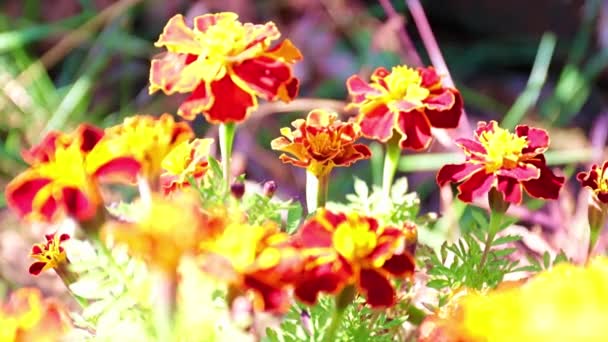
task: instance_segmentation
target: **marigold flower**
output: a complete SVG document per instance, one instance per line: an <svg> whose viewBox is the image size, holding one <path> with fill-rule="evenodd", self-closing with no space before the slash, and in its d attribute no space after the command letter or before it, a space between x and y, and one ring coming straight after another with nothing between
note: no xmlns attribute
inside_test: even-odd
<svg viewBox="0 0 608 342"><path fill-rule="evenodd" d="M208 157L210 153L210 147L214 139L194 139L192 142L185 141L171 150L160 163L163 171L160 177L161 185L165 193L169 193L181 188L189 186L189 178L197 180L204 176L209 166L208 161Z"/></svg>
<svg viewBox="0 0 608 342"><path fill-rule="evenodd" d="M67 263L67 259L65 250L60 244L70 238L68 234L59 234L55 233L45 235L46 242L44 243L35 244L32 248L30 256L37 260L37 261L32 264L29 269L29 273L33 275L38 275L42 272L51 269L57 268Z"/></svg>
<svg viewBox="0 0 608 342"><path fill-rule="evenodd" d="M280 230L279 226L275 223L270 221L259 225L251 225L246 222L245 216L241 213L230 213L228 218L225 210L218 212L225 218L223 231L214 238L204 240L200 246L202 252L203 270L214 276L227 282L233 292L247 294L252 298L254 308L261 311L278 312L285 312L289 309L290 301L288 290L294 278L300 269L300 258L295 248L288 244L288 235Z"/></svg>
<svg viewBox="0 0 608 342"><path fill-rule="evenodd" d="M153 195L149 202L141 199L133 203L133 211L137 216L133 222L112 221L105 224L102 230L103 237L112 239L118 243L126 244L131 255L140 258L152 267L171 275L175 274L178 265L183 255L194 252L203 237L212 235L212 226L208 225L208 221L201 210L199 200L192 192L181 192L170 198Z"/></svg>
<svg viewBox="0 0 608 342"><path fill-rule="evenodd" d="M108 151L115 153L122 153L129 152L142 164L141 173L143 175L154 184L157 183L161 174L161 164L164 158L175 148L194 137L194 134L187 122L175 122L173 118L170 114L164 114L158 118L148 115L138 115L125 118L123 123L106 129L106 136L101 144Z"/></svg>
<svg viewBox="0 0 608 342"><path fill-rule="evenodd" d="M581 172L577 174L577 179L581 184L581 186L591 189L593 193L595 198L604 204L608 204L608 172L605 171L608 167L608 161L605 161L601 167L601 169L599 166L594 164L588 172Z"/></svg>
<svg viewBox="0 0 608 342"><path fill-rule="evenodd" d="M455 89L443 86L440 77L432 67L412 69L406 66L395 66L390 72L382 67L376 69L373 73L369 84L356 75L351 76L346 83L348 91L352 98L352 103L348 106L359 108L359 115L357 121L360 125L364 136L384 142L388 141L393 135L394 129L401 134L400 146L403 149L410 149L419 150L427 148L431 141L431 127L440 128L457 128L463 105L462 99L459 92Z"/></svg>
<svg viewBox="0 0 608 342"><path fill-rule="evenodd" d="M605 257L594 260L585 268L570 264L562 263L549 270L545 271L521 286L495 290L488 293L472 293L463 297L458 300L458 309L454 311L452 316L443 320L443 341L559 341L606 341L606 332L601 328L608 320L608 294L605 290L608 285L608 261Z"/></svg>
<svg viewBox="0 0 608 342"><path fill-rule="evenodd" d="M514 133L499 127L495 120L488 123L480 122L475 133L475 140L461 138L456 141L458 145L464 152L467 160L461 164L449 164L442 167L439 171L437 177L437 183L441 186L451 182L457 183L462 182L458 187L459 193L458 198L465 202L471 202L476 198L488 193L492 188L496 188L502 195L505 201L511 203L520 203L522 199L522 187L531 197L549 199L556 199L565 180L564 177L556 176L548 167L543 153L547 150L549 143L549 136L545 130L522 125L517 126Z"/></svg>
<svg viewBox="0 0 608 342"><path fill-rule="evenodd" d="M50 299L43 299L40 290L33 288L20 288L12 293L5 303L0 302L0 340L5 341L26 342L30 341L53 342L61 339L71 328L71 326L66 309L57 301Z"/></svg>
<svg viewBox="0 0 608 342"><path fill-rule="evenodd" d="M394 278L404 278L412 275L415 267L413 256L406 250L406 235L403 230L389 226L381 226L375 218L361 216L356 213L336 213L320 208L314 217L304 222L294 237L293 243L306 258L304 262L304 269L295 283L295 295L303 302L311 305L315 303L320 292L336 294L349 285L355 285L359 292L365 296L368 304L373 307L388 307L394 305L396 296L395 290L389 279Z"/></svg>
<svg viewBox="0 0 608 342"><path fill-rule="evenodd" d="M300 167L306 168L317 177L328 174L334 166L348 166L361 159L367 159L372 155L368 147L362 144L354 144L361 135L360 126L353 122L343 122L337 119L337 114L326 110L316 109L308 114L306 119L297 119L291 123L296 129L292 131L286 127L281 129L282 137L274 139L271 143L272 149L277 150L291 154L293 157L284 153L280 157L281 161Z"/></svg>
<svg viewBox="0 0 608 342"><path fill-rule="evenodd" d="M203 113L210 123L242 122L257 106L257 96L272 101L280 99L285 102L291 101L298 93L299 80L293 76L292 64L302 59L300 51L287 39L272 47L272 42L280 38L280 33L274 23L270 22L260 25L239 22L235 13L225 12L194 17L194 29L187 26L182 15L176 15L169 20L155 45L167 48L167 53L158 58L152 60L150 74L150 93L160 90L169 95L176 93L187 93L191 95L181 104L177 114L191 121L199 113Z"/></svg>
<svg viewBox="0 0 608 342"><path fill-rule="evenodd" d="M6 192L7 204L21 217L26 217L37 220L50 221L56 220L64 214L81 221L92 219L102 204L97 181L110 178L117 179L133 179L141 166L127 153L108 153L97 148L104 132L95 127L83 124L70 134L51 132L39 144L24 152L23 157L30 167L14 179L7 185Z"/></svg>

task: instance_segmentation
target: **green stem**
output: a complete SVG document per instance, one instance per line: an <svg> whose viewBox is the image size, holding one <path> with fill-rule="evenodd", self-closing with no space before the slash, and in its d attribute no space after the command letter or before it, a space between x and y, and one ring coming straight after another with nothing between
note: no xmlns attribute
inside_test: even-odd
<svg viewBox="0 0 608 342"><path fill-rule="evenodd" d="M387 142L386 147L386 152L384 161L383 174L383 190L385 195L388 196L390 195L390 191L393 181L399 162L401 151L399 145L399 137L395 133L392 138Z"/></svg>
<svg viewBox="0 0 608 342"><path fill-rule="evenodd" d="M346 310L345 309L340 309L336 308L334 311L329 325L326 329L323 338L322 342L335 342L336 340L337 334L340 328L344 314Z"/></svg>
<svg viewBox="0 0 608 342"><path fill-rule="evenodd" d="M325 207L327 201L329 181L329 173L318 177L309 171L307 171L306 186L306 197L308 212L312 213L319 208Z"/></svg>
<svg viewBox="0 0 608 342"><path fill-rule="evenodd" d="M487 239L486 240L484 249L481 260L479 266L479 271L480 273L483 269L487 260L494 238L500 228L504 214L493 210L490 215L490 219Z"/></svg>
<svg viewBox="0 0 608 342"><path fill-rule="evenodd" d="M593 202L589 204L588 211L588 217L590 234L589 241L587 259L588 263L605 223L608 212L608 208L601 204Z"/></svg>
<svg viewBox="0 0 608 342"><path fill-rule="evenodd" d="M235 135L236 129L236 123L222 123L219 127L219 139L223 174L226 187L230 187L230 166L232 151L232 147Z"/></svg>

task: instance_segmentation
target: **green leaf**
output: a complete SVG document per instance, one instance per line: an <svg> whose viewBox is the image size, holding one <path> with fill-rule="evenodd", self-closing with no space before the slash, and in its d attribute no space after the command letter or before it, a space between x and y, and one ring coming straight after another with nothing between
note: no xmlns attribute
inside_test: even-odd
<svg viewBox="0 0 608 342"><path fill-rule="evenodd" d="M302 205L299 201L296 201L288 208L287 212L286 233L292 234L296 232L299 226L302 217L303 211Z"/></svg>
<svg viewBox="0 0 608 342"><path fill-rule="evenodd" d="M427 287L439 290L445 288L449 286L449 282L447 280L441 279L433 279L427 283Z"/></svg>
<svg viewBox="0 0 608 342"><path fill-rule="evenodd" d="M508 236L503 236L496 239L492 242L492 246L496 246L513 242L519 241L523 238L521 236L517 235L506 235Z"/></svg>

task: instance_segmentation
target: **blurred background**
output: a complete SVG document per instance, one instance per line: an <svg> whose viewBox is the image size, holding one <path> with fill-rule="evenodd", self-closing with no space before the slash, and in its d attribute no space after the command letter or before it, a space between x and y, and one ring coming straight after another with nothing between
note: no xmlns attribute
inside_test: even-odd
<svg viewBox="0 0 608 342"><path fill-rule="evenodd" d="M235 174L246 173L248 178L256 182L276 180L280 197L304 199L304 171L280 164L277 152L269 150L270 141L279 135L279 129L315 107L328 107L343 112L347 94L343 82L355 72L367 76L375 67L409 63L399 31L404 28L426 64L430 63L421 38L404 1L316 0L203 0L199 1L173 0L2 0L0 4L0 189L25 167L19 152L37 142L49 129L70 130L83 121L106 127L119 122L125 117L137 113L157 114L174 113L183 96L148 95L147 87L150 58L161 51L153 46L167 20L178 12L190 18L207 12L232 11L239 14L243 22L275 21L284 36L290 38L302 51L305 59L294 68L302 83L299 99L290 104L261 104L259 111L239 127L235 144ZM538 203L533 202L516 209L522 223L518 233L525 234L525 251L530 253L557 252L561 249L576 255L571 226L585 217L586 196L579 192L571 176L586 164L603 161L608 128L608 0L511 0L426 0L422 4L455 83L463 95L469 122L494 119L510 125L525 122L549 129L552 140L549 163L562 168L569 181L561 200L540 211ZM53 275L44 275L37 279L27 275L29 245L41 235L36 229L23 229L5 206L4 196L0 196L0 281L12 287L42 280L46 288L53 288ZM423 212L447 212L445 196L440 195L434 180L435 171L455 154L454 145L434 142L429 155L406 152L399 170L410 179L410 190L419 192ZM382 146L372 143L376 157L346 170L335 170L329 199L340 200L351 191L354 174L372 184L381 182ZM451 220L437 228L443 238L449 235L451 221L466 227L467 211L454 209ZM200 119L192 123L199 136L216 136L216 130Z"/></svg>

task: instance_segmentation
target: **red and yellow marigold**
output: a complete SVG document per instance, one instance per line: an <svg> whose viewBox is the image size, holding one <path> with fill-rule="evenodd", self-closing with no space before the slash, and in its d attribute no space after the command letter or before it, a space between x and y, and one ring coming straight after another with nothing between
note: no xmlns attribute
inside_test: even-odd
<svg viewBox="0 0 608 342"><path fill-rule="evenodd" d="M46 242L44 243L35 244L32 248L30 256L37 260L29 267L29 273L33 275L39 275L40 273L49 269L55 269L63 266L68 262L65 250L60 244L70 238L68 234L61 234L55 233L45 235Z"/></svg>
<svg viewBox="0 0 608 342"><path fill-rule="evenodd" d="M23 153L24 160L31 166L20 174L7 185L6 192L7 204L20 216L35 220L53 221L67 215L81 221L91 220L103 204L98 184L100 180L111 178L132 181L141 166L127 150L122 153L111 153L98 144L104 134L102 130L89 125L83 124L70 134L51 132L37 145Z"/></svg>
<svg viewBox="0 0 608 342"><path fill-rule="evenodd" d="M224 210L219 212L224 218L224 227L221 233L214 238L205 240L200 244L202 266L204 271L228 283L231 291L230 296L246 295L252 299L254 308L259 311L278 312L285 312L289 309L291 301L288 291L291 287L293 280L300 270L300 257L295 248L287 243L288 237L275 222L269 221L265 223L256 225L248 224L243 213L238 212L228 213Z"/></svg>
<svg viewBox="0 0 608 342"><path fill-rule="evenodd" d="M534 198L556 199L565 180L563 176L556 176L547 166L544 155L549 145L549 136L545 130L522 125L517 126L514 133L499 127L495 121L479 123L476 131L474 140L462 138L457 140L457 144L464 152L467 160L461 164L447 164L438 171L437 182L440 187L450 182L461 183L458 187L459 193L458 198L465 202L470 202L484 195L494 188L502 194L504 201L511 203L520 203L522 199L522 188Z"/></svg>
<svg viewBox="0 0 608 342"><path fill-rule="evenodd" d="M13 292L8 299L8 301L0 302L0 341L15 342L27 342L31 341L50 342L58 341L69 332L71 326L67 310L57 301L50 299L43 299L40 290L33 288L22 288Z"/></svg>
<svg viewBox="0 0 608 342"><path fill-rule="evenodd" d="M299 167L306 168L317 177L326 175L336 166L349 166L360 159L368 159L371 155L371 151L366 145L354 143L362 135L359 125L352 121L344 122L337 119L337 114L325 110L317 109L310 112L305 119L297 119L291 124L296 128L292 131L287 127L281 129L282 137L274 139L271 143L272 149L284 152L280 157L281 161L292 164Z"/></svg>
<svg viewBox="0 0 608 342"><path fill-rule="evenodd" d="M297 95L299 83L293 74L292 65L302 58L299 50L288 40L284 40L272 47L272 43L280 37L280 33L274 23L270 22L263 25L244 24L237 20L238 14L226 12L214 14L207 14L195 17L193 21L193 28L188 27L182 15L176 15L169 20L155 45L166 48L167 52L160 57L152 60L150 74L150 93L160 90L168 95L176 93L189 93L189 97L179 106L178 115L191 120L199 113L203 113L208 121L212 123L242 122L257 106L258 96L270 101L279 100L287 102L291 100Z"/></svg>
<svg viewBox="0 0 608 342"><path fill-rule="evenodd" d="M292 242L295 247L300 248L300 252L304 257L303 270L295 282L295 294L300 301L313 305L321 292L337 294L348 286L354 285L372 307L390 307L396 302L396 292L390 280L407 278L413 274L415 266L413 257L407 250L407 237L402 229L389 226L383 226L374 218L361 216L356 213L335 213L321 208L315 216L304 222L294 237Z"/></svg>
<svg viewBox="0 0 608 342"><path fill-rule="evenodd" d="M192 141L185 141L171 150L162 161L161 165L162 171L160 178L162 188L165 193L169 193L187 186L188 188L190 179L199 180L203 177L209 167L208 158L213 139L195 139Z"/></svg>
<svg viewBox="0 0 608 342"><path fill-rule="evenodd" d="M194 134L187 122L175 122L173 118L170 114L164 114L157 118L149 115L137 115L125 118L123 123L106 129L106 135L101 144L104 148L104 152L115 153L130 153L142 164L140 174L146 178L154 185L158 184L162 169L161 164L164 158L176 147L194 137Z"/></svg>
<svg viewBox="0 0 608 342"><path fill-rule="evenodd" d="M595 199L604 204L608 204L608 172L605 171L608 169L608 161L605 161L601 167L594 164L588 172L581 172L577 174L577 178L580 183L583 187L589 188L593 193Z"/></svg>
<svg viewBox="0 0 608 342"><path fill-rule="evenodd" d="M395 66L390 72L382 67L376 69L371 76L371 82L367 83L357 75L351 76L346 83L352 101L349 107L354 107L360 109L357 121L360 125L364 136L384 142L388 141L393 135L395 130L401 135L400 145L401 149L410 149L419 150L427 148L431 141L431 127L440 128L457 128L462 111L463 104L460 94L456 89L445 87L442 83L441 78L432 67L414 69L406 66Z"/></svg>

